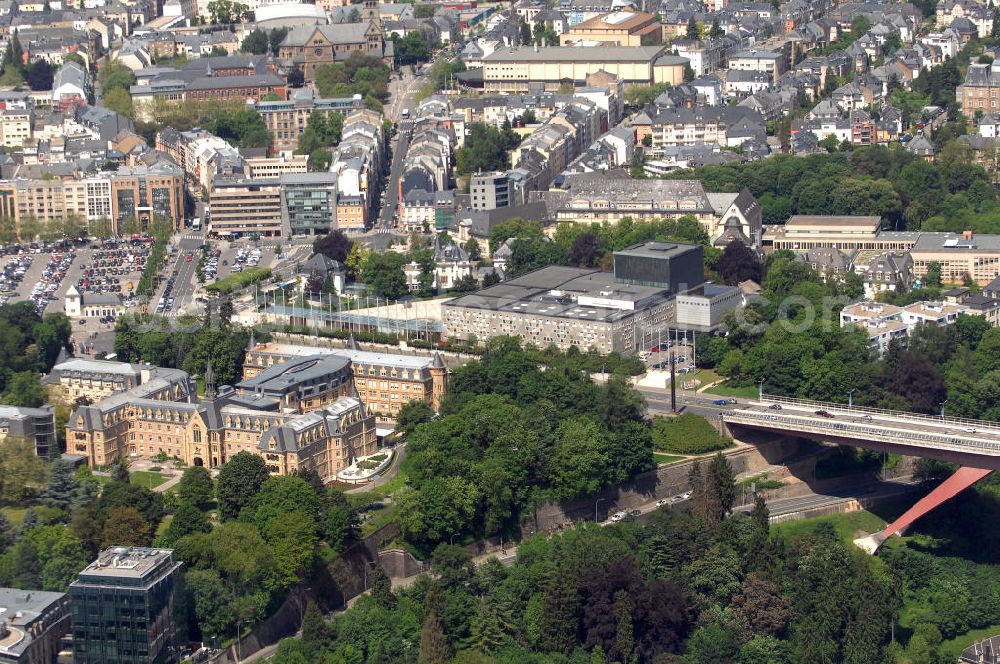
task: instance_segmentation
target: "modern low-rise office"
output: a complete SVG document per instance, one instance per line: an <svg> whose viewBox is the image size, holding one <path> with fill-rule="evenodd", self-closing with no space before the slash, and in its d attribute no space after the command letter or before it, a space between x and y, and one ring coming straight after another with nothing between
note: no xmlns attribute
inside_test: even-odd
<svg viewBox="0 0 1000 664"><path fill-rule="evenodd" d="M79 664L158 664L172 660L170 650L176 634L174 595L182 564L174 559L172 550L135 547L113 547L102 552L96 561L87 566L70 586L74 663Z"/></svg>

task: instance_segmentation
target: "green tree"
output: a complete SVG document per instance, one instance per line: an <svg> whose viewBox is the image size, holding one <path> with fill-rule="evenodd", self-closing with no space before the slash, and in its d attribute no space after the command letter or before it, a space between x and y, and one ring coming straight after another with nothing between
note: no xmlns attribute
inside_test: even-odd
<svg viewBox="0 0 1000 664"><path fill-rule="evenodd" d="M315 602L310 600L307 604L303 617L301 628L302 632L302 640L306 646L314 652L318 652L325 648L329 639L329 631L322 614Z"/></svg>
<svg viewBox="0 0 1000 664"><path fill-rule="evenodd" d="M0 492L0 498L5 502L18 504L45 486L47 471L45 462L36 455L33 443L23 438L8 437L0 442Z"/></svg>
<svg viewBox="0 0 1000 664"><path fill-rule="evenodd" d="M400 410L397 416L397 429L405 436L409 436L417 426L432 420L435 414L433 409L426 401L420 400L413 400L406 403Z"/></svg>
<svg viewBox="0 0 1000 664"><path fill-rule="evenodd" d="M398 600L391 587L391 581L389 577L381 566L376 566L369 575L372 589L371 594L376 603L384 609L391 610L396 607Z"/></svg>
<svg viewBox="0 0 1000 664"><path fill-rule="evenodd" d="M181 538L194 533L208 533L211 529L211 525L204 513L198 506L183 499L174 512L173 516L162 538L162 546L172 546Z"/></svg>
<svg viewBox="0 0 1000 664"><path fill-rule="evenodd" d="M270 475L262 457L249 452L240 452L233 456L220 470L217 480L217 494L220 516L224 519L235 519L243 508L248 506Z"/></svg>
<svg viewBox="0 0 1000 664"><path fill-rule="evenodd" d="M102 101L103 106L130 119L135 119L135 111L133 101L129 92L125 88L115 87L110 90L105 92ZM97 232L92 230L91 232L100 237Z"/></svg>
<svg viewBox="0 0 1000 664"><path fill-rule="evenodd" d="M45 59L37 59L28 68L25 75L26 81L33 91L43 91L52 89L54 75L52 67Z"/></svg>
<svg viewBox="0 0 1000 664"><path fill-rule="evenodd" d="M201 509L205 509L213 500L214 489L211 475L205 467L193 466L185 469L178 486L178 495L181 500L189 502Z"/></svg>
<svg viewBox="0 0 1000 664"><path fill-rule="evenodd" d="M43 496L43 501L47 506L66 511L77 502L80 492L80 483L76 480L74 466L68 462L60 460L51 464L47 488Z"/></svg>
<svg viewBox="0 0 1000 664"><path fill-rule="evenodd" d="M104 525L104 539L103 543L104 547L123 546L149 546L152 540L150 523L135 509L131 507L116 507L110 512Z"/></svg>
<svg viewBox="0 0 1000 664"><path fill-rule="evenodd" d="M98 78L101 84L102 90L105 96L112 90L118 88L122 89L127 92L133 84L135 85L136 79L131 69L124 65L117 62L107 62L101 66Z"/></svg>
<svg viewBox="0 0 1000 664"><path fill-rule="evenodd" d="M698 28L697 24L693 15L689 19L686 28L685 37L688 39L696 40L700 38L700 32Z"/></svg>
<svg viewBox="0 0 1000 664"><path fill-rule="evenodd" d="M405 275L403 270L406 260L403 255L393 252L372 253L366 258L362 267L362 276L365 284L371 288L378 296L394 300L400 298L408 292Z"/></svg>
<svg viewBox="0 0 1000 664"><path fill-rule="evenodd" d="M264 537L270 547L273 557L274 572L282 587L290 587L296 583L311 564L318 539L316 519L306 512L297 510L276 515L267 521L263 530Z"/></svg>
<svg viewBox="0 0 1000 664"><path fill-rule="evenodd" d="M479 172L484 172L504 170L510 167L509 151L518 145L520 141L519 137L508 127L500 129L480 123L474 123L469 126L469 132L463 146L456 151L456 172L460 175L467 175Z"/></svg>
<svg viewBox="0 0 1000 664"><path fill-rule="evenodd" d="M249 33L243 40L239 49L245 53L249 53L257 55L262 55L268 53L270 46L268 36L264 31L258 28Z"/></svg>
<svg viewBox="0 0 1000 664"><path fill-rule="evenodd" d="M607 469L611 461L607 453L607 433L591 420L582 418L564 421L557 434L559 441L553 450L549 464L549 472L553 493L557 498L568 499L593 493L602 487Z"/></svg>
<svg viewBox="0 0 1000 664"><path fill-rule="evenodd" d="M17 372L11 376L7 384L7 388L0 397L0 401L8 405L24 407L40 407L46 403L46 395L40 383L38 373L31 371Z"/></svg>
<svg viewBox="0 0 1000 664"><path fill-rule="evenodd" d="M351 507L343 493L339 491L331 491L324 527L324 535L327 542L334 552L341 553L349 546L360 538L360 523L356 511Z"/></svg>
<svg viewBox="0 0 1000 664"><path fill-rule="evenodd" d="M420 634L420 645L418 659L419 664L446 664L451 659L452 651L439 617L436 611L432 610L427 613Z"/></svg>

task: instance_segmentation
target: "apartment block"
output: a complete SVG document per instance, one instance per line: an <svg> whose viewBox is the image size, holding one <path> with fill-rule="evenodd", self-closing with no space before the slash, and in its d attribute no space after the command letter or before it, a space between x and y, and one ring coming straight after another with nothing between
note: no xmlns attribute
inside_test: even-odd
<svg viewBox="0 0 1000 664"><path fill-rule="evenodd" d="M298 139L305 130L310 116L315 112L328 116L332 113L338 113L344 116L364 108L361 96L357 95L347 98L317 98L311 89L295 90L287 101L260 101L254 105L274 139L274 149L281 152L295 150L298 145Z"/></svg>

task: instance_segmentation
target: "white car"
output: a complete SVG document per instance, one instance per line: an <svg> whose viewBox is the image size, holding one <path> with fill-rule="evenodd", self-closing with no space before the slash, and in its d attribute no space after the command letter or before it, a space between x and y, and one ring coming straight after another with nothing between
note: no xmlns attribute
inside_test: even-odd
<svg viewBox="0 0 1000 664"><path fill-rule="evenodd" d="M669 503L671 499L665 498L656 501L655 505L657 506L655 507L661 507Z"/></svg>
<svg viewBox="0 0 1000 664"><path fill-rule="evenodd" d="M618 522L622 520L626 517L626 512L615 512L611 517L611 522Z"/></svg>

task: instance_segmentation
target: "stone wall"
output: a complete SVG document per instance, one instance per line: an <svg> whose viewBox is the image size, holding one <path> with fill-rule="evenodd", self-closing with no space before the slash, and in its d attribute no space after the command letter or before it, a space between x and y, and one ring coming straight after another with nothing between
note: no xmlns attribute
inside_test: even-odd
<svg viewBox="0 0 1000 664"><path fill-rule="evenodd" d="M300 626L307 602L312 601L325 613L344 607L349 600L361 594L365 589L366 575L371 573L374 561L387 567L386 572L391 576L396 576L395 572L403 572L410 576L423 570L421 564L406 551L390 550L384 560L379 550L399 534L399 526L393 522L377 530L348 549L341 555L306 581L293 588L286 600L278 610L241 639L238 646L234 644L211 660L217 664L234 664L261 649L297 632Z"/></svg>
<svg viewBox="0 0 1000 664"><path fill-rule="evenodd" d="M600 492L587 498L568 501L551 501L540 504L533 512L528 514L522 525L521 537L527 537L536 532L546 532L569 525L576 521L595 519L595 509L601 521L614 512L628 510L651 501L680 494L689 490L688 475L694 460L661 467L639 475L627 482L606 488ZM817 446L795 439L780 439L767 442L759 442L753 446L743 445L723 452L736 474L763 472L774 464L785 459L795 459L808 450L814 454Z"/></svg>

